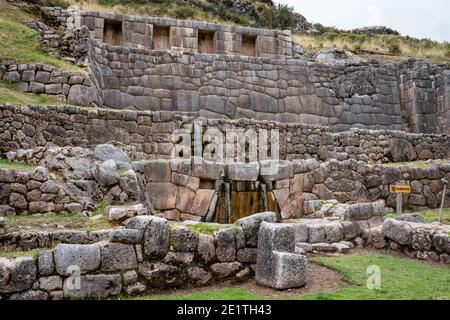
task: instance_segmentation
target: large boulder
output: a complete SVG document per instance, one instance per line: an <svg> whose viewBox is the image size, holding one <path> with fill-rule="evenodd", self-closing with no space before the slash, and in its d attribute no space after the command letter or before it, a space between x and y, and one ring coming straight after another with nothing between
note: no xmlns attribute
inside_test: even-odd
<svg viewBox="0 0 450 320"><path fill-rule="evenodd" d="M170 231L169 225L167 220L162 218L156 217L152 217L151 222L147 226L144 233L144 254L150 258L158 258L163 257L167 253L169 249Z"/></svg>
<svg viewBox="0 0 450 320"><path fill-rule="evenodd" d="M92 173L96 181L101 185L107 187L111 186L119 182L119 175L117 171L117 166L114 160L108 160L96 166L95 167L92 171Z"/></svg>
<svg viewBox="0 0 450 320"><path fill-rule="evenodd" d="M263 221L268 222L275 223L277 220L276 213L272 212L263 212L265 213L260 213L247 217L240 219L235 223L243 229L245 236L247 240L247 244L252 247L256 247L258 242L258 237L260 226Z"/></svg>
<svg viewBox="0 0 450 320"><path fill-rule="evenodd" d="M101 274L94 274L92 275L87 275L81 276L79 286L77 284L71 277L67 278L64 282L64 297L67 298L77 299L88 298L102 298L110 296L119 294L122 288L122 278L120 274L113 274L109 275Z"/></svg>
<svg viewBox="0 0 450 320"><path fill-rule="evenodd" d="M137 268L137 259L134 247L135 246L131 245L118 243L105 243L100 246L101 250L101 269L104 271L121 271L126 270L133 269Z"/></svg>
<svg viewBox="0 0 450 320"><path fill-rule="evenodd" d="M306 257L301 255L295 254L295 231L292 225L288 224L278 224L263 222L260 228L258 243L257 263L256 272L256 279L259 284L277 289L285 289L294 288L302 286L306 283Z"/></svg>
<svg viewBox="0 0 450 320"><path fill-rule="evenodd" d="M5 258L0 258L0 293L11 293L26 290L31 288L36 278L37 273L37 269L36 262L33 258L29 257L23 257L12 260Z"/></svg>
<svg viewBox="0 0 450 320"><path fill-rule="evenodd" d="M194 252L197 247L199 241L197 237L194 232L183 226L177 226L171 230L170 239L170 243L172 244L174 251L189 252Z"/></svg>
<svg viewBox="0 0 450 320"><path fill-rule="evenodd" d="M406 222L398 221L390 218L386 219L383 225L383 232L384 236L402 245L412 245L412 227Z"/></svg>
<svg viewBox="0 0 450 320"><path fill-rule="evenodd" d="M398 138L393 138L388 141L388 146L391 156L391 160L395 162L409 161L413 161L417 159L417 154L413 145L408 141L404 139Z"/></svg>
<svg viewBox="0 0 450 320"><path fill-rule="evenodd" d="M99 245L89 245L67 244L57 244L54 254L54 256L56 271L61 275L70 276L74 272L73 267L77 267L82 274L96 270L100 267L101 259L101 253Z"/></svg>
<svg viewBox="0 0 450 320"><path fill-rule="evenodd" d="M73 85L70 89L67 99L67 103L82 106L87 106L92 102L91 93L91 89L88 87L81 85Z"/></svg>
<svg viewBox="0 0 450 320"><path fill-rule="evenodd" d="M177 267L160 262L145 262L139 265L139 273L142 277L146 279L150 287L162 288L166 288L175 287L181 285L184 281Z"/></svg>
<svg viewBox="0 0 450 320"><path fill-rule="evenodd" d="M110 144L101 144L94 147L94 155L96 159L103 161L112 160L117 164L126 164L130 162L130 160L127 154L121 150Z"/></svg>
<svg viewBox="0 0 450 320"><path fill-rule="evenodd" d="M216 254L219 261L224 262L233 262L236 258L236 243L235 234L234 230L230 228L225 228L227 229L222 229L218 231L216 238L217 245Z"/></svg>

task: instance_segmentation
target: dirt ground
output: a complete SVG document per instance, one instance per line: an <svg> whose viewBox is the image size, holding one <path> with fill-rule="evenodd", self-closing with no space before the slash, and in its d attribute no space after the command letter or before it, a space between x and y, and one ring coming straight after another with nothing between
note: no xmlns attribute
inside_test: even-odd
<svg viewBox="0 0 450 320"><path fill-rule="evenodd" d="M222 289L239 287L267 299L285 298L315 293L326 292L332 292L342 288L348 286L342 279L342 277L335 271L313 263L308 263L307 277L308 281L305 287L287 290L276 290L258 285L254 278L242 283L238 283L229 281L207 286L203 286L200 288L191 288L171 290L158 290L145 294L148 295L183 295L198 292L199 290L204 291L213 291Z"/></svg>

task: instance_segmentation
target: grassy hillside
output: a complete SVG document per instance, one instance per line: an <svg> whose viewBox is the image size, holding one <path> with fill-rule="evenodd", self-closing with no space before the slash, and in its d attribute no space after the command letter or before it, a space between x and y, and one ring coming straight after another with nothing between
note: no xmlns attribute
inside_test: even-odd
<svg viewBox="0 0 450 320"><path fill-rule="evenodd" d="M0 104L9 103L17 105L59 105L63 104L63 102L56 100L44 95L30 94L24 93L19 90L16 85L12 84L2 81L0 81Z"/></svg>
<svg viewBox="0 0 450 320"><path fill-rule="evenodd" d="M16 7L4 0L0 0L0 6L3 10L0 10L0 61L13 61L19 63L41 63L53 65L66 70L81 71L81 69L69 63L47 54L41 49L38 40L38 33L27 26L27 23L37 19L30 14Z"/></svg>
<svg viewBox="0 0 450 320"><path fill-rule="evenodd" d="M413 57L436 63L444 63L450 61L450 43L441 43L427 39L416 39L408 37L393 35L372 35L356 34L341 32L327 32L320 35L294 35L294 39L301 44L309 51L316 51L326 48L338 48L351 51L363 57L370 56L384 60L401 60L409 57Z"/></svg>

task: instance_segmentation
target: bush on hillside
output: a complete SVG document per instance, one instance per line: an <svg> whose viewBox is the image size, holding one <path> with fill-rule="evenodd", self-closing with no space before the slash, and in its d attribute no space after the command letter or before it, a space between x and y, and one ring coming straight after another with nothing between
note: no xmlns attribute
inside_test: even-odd
<svg viewBox="0 0 450 320"><path fill-rule="evenodd" d="M298 18L294 11L293 12L294 8L287 5L277 4L279 5L264 8L258 17L258 22L259 26L272 29L280 29L287 30L285 29L295 30L298 26Z"/></svg>

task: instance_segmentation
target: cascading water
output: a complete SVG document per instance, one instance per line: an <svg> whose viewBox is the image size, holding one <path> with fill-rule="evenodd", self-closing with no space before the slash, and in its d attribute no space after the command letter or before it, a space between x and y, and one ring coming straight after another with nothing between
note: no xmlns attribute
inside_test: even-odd
<svg viewBox="0 0 450 320"><path fill-rule="evenodd" d="M223 224L231 224L243 217L249 216L260 212L271 211L279 213L279 209L272 192L268 192L266 184L258 181L254 182L243 182L232 181L228 182L224 182L220 188L217 205L215 212L215 222Z"/></svg>

